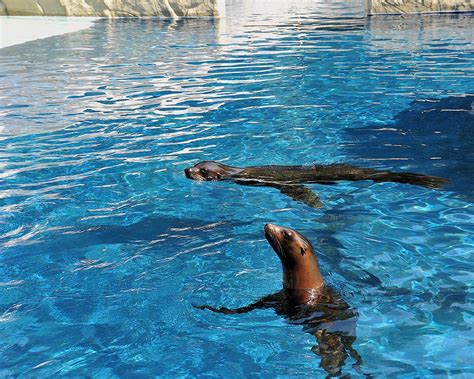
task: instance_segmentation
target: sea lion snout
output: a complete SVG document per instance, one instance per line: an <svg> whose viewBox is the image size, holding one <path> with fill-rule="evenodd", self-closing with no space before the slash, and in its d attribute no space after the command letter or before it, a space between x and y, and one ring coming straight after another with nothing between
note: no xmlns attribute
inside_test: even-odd
<svg viewBox="0 0 474 379"><path fill-rule="evenodd" d="M186 177L193 180L202 181L217 181L222 179L223 174L226 170L227 166L211 161L204 161L195 165L184 170Z"/></svg>
<svg viewBox="0 0 474 379"><path fill-rule="evenodd" d="M272 233L274 231L275 227L275 225L268 223L264 225L264 230L265 234Z"/></svg>
<svg viewBox="0 0 474 379"><path fill-rule="evenodd" d="M276 232L279 227L275 225L268 223L264 225L264 233L267 240L279 257L282 258L281 256L282 252L282 248L280 242L279 243L278 233Z"/></svg>
<svg viewBox="0 0 474 379"><path fill-rule="evenodd" d="M184 170L185 174L185 176L189 179L194 179L194 176L196 172L195 173L196 169L193 167L189 167Z"/></svg>
<svg viewBox="0 0 474 379"><path fill-rule="evenodd" d="M292 250L292 246L295 243L294 238L296 233L292 230L287 228L268 223L264 227L264 233L267 240L277 254L281 259L286 259L288 250Z"/></svg>
<svg viewBox="0 0 474 379"><path fill-rule="evenodd" d="M190 167L189 167L184 170L185 176L189 179L200 181L208 180L209 178L206 177L207 173L208 175L208 170L197 165L194 166Z"/></svg>
<svg viewBox="0 0 474 379"><path fill-rule="evenodd" d="M294 236L294 232L290 229L282 227L270 223L266 223L264 227L264 232L267 238L270 237L279 239L284 238L288 239Z"/></svg>
<svg viewBox="0 0 474 379"><path fill-rule="evenodd" d="M279 248L276 248L275 245L276 243L278 246L278 241L280 238L281 230L282 228L278 226L273 224L267 223L264 227L264 233L266 238L277 252L279 251Z"/></svg>
<svg viewBox="0 0 474 379"><path fill-rule="evenodd" d="M243 171L243 169L226 165L219 162L211 161L202 161L184 170L186 177L193 180L204 181L218 181L225 180L229 179Z"/></svg>

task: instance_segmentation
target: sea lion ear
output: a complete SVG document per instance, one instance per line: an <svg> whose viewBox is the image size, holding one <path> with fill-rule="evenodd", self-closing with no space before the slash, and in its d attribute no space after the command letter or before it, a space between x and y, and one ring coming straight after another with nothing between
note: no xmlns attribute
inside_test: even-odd
<svg viewBox="0 0 474 379"><path fill-rule="evenodd" d="M306 251L302 246L300 251L302 256L304 256L306 252Z"/></svg>

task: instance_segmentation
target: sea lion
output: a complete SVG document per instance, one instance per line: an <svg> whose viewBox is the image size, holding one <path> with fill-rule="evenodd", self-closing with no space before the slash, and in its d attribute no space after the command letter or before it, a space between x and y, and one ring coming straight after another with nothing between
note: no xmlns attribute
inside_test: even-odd
<svg viewBox="0 0 474 379"><path fill-rule="evenodd" d="M358 167L346 164L317 165L309 166L258 166L243 168L230 166L214 161L204 161L184 170L187 178L199 181L217 181L230 180L241 185L264 186L276 188L281 192L296 201L300 201L314 208L321 208L322 204L318 196L303 184L313 183L324 184L333 184L337 181L345 180L350 181L371 180L375 182L394 182L412 184L430 188L439 189L447 180L443 178L413 173L399 173Z"/></svg>
<svg viewBox="0 0 474 379"><path fill-rule="evenodd" d="M331 376L339 376L346 359L350 356L355 360L354 367L359 368L362 362L361 356L352 346L356 339L355 330L357 316L357 311L349 306L335 290L326 284L320 270L317 257L311 244L304 236L294 230L266 223L264 230L266 238L280 259L283 271L283 289L275 294L266 296L251 304L240 308L232 309L223 307L217 308L207 305L195 306L196 308L226 314L236 314L245 313L260 308L273 308L277 314L284 316L290 323L302 325L304 331L314 335L319 344L311 349L321 358L320 366Z"/></svg>

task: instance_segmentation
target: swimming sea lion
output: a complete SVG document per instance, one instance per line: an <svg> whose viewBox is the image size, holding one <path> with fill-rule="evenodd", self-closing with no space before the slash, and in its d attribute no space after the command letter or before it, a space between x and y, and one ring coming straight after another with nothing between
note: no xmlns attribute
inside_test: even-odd
<svg viewBox="0 0 474 379"><path fill-rule="evenodd" d="M303 185L312 183L325 184L336 184L335 181L345 180L350 181L371 180L375 182L393 182L404 183L439 189L447 180L443 178L413 173L398 173L358 167L345 164L317 165L309 166L259 166L243 168L229 166L215 161L204 161L185 169L185 174L187 178L200 181L214 181L231 180L238 184L245 185L274 187L294 200L300 201L314 208L320 208L322 204L317 195Z"/></svg>
<svg viewBox="0 0 474 379"><path fill-rule="evenodd" d="M348 305L333 288L326 284L320 271L318 261L311 243L299 233L293 230L270 224L266 224L264 230L266 238L280 259L283 271L283 289L276 293L265 297L247 306L231 309L223 307L217 308L208 305L194 306L203 310L207 309L218 313L231 314L245 313L260 308L273 308L276 312L288 319L290 323L302 325L304 331L314 335L319 344L311 349L321 358L321 367L331 376L339 376L346 359L350 356L355 360L355 367L359 367L363 361L352 345L356 341L355 330L357 315L357 311Z"/></svg>

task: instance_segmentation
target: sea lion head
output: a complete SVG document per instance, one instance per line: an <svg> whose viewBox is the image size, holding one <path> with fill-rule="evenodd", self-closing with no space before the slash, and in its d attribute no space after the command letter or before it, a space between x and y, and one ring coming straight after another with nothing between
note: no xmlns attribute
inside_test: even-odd
<svg viewBox="0 0 474 379"><path fill-rule="evenodd" d="M313 246L305 237L295 230L271 224L266 224L264 228L265 236L268 241L280 259L283 270L283 284L286 289L315 289L320 287L323 283L323 279L319 270L319 266Z"/></svg>
<svg viewBox="0 0 474 379"><path fill-rule="evenodd" d="M185 174L187 178L199 181L217 181L222 180L229 176L233 174L236 169L234 167L228 166L218 162L212 161L203 161L191 167L185 169Z"/></svg>

